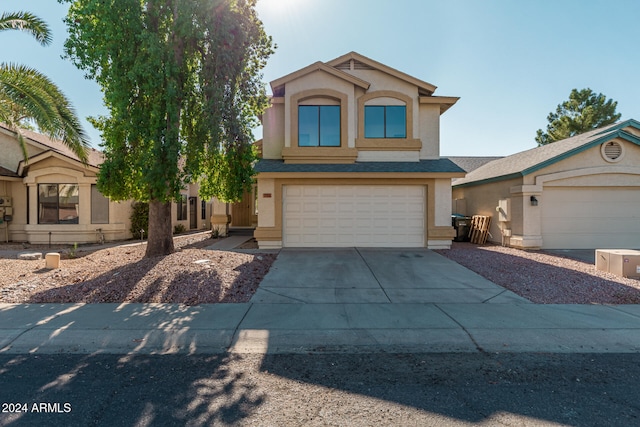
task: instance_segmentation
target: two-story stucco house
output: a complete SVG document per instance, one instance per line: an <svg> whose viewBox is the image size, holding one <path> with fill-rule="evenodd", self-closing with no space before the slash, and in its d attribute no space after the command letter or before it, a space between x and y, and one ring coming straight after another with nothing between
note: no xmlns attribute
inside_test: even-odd
<svg viewBox="0 0 640 427"><path fill-rule="evenodd" d="M435 86L356 53L352 52L325 63L318 62L271 82L272 94L271 105L263 115L263 158L256 164L258 220L255 236L261 248L299 247L410 247L449 248L454 234L451 224L451 179L464 176L463 170L449 160L440 157L439 119L441 115L457 102L457 97L434 96Z"/></svg>

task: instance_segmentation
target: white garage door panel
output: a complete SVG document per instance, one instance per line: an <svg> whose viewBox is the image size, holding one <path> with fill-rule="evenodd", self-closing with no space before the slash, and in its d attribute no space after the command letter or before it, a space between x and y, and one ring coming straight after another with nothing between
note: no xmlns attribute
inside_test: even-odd
<svg viewBox="0 0 640 427"><path fill-rule="evenodd" d="M543 248L553 249L562 248L572 249L615 248L640 248L640 188L617 188L563 187L553 188L544 189L542 205L542 224Z"/></svg>
<svg viewBox="0 0 640 427"><path fill-rule="evenodd" d="M306 186L293 185L283 187L283 232L284 246L293 247L338 247L353 246L376 247L424 247L425 201L425 188L420 186L372 186L368 185L328 186Z"/></svg>

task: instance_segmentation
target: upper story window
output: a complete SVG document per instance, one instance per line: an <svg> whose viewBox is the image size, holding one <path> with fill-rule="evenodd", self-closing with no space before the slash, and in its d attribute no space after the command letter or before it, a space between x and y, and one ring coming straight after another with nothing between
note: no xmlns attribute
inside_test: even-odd
<svg viewBox="0 0 640 427"><path fill-rule="evenodd" d="M298 108L298 145L301 147L340 147L341 143L340 137L341 133L340 128L340 106L328 105L300 105Z"/></svg>
<svg viewBox="0 0 640 427"><path fill-rule="evenodd" d="M381 106L375 105L373 106L365 106L364 116L365 138L406 138L406 106Z"/></svg>

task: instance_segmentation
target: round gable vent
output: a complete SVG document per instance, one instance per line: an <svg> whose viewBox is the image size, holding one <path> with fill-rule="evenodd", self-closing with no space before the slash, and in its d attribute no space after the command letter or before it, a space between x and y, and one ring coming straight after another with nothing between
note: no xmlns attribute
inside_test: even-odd
<svg viewBox="0 0 640 427"><path fill-rule="evenodd" d="M622 159L623 153L623 146L619 142L615 141L610 141L602 145L601 150L602 155L604 159L610 162L616 162Z"/></svg>

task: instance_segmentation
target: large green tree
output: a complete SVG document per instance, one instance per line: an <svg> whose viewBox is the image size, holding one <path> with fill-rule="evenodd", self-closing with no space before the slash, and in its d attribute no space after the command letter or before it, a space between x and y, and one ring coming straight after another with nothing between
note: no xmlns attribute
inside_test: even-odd
<svg viewBox="0 0 640 427"><path fill-rule="evenodd" d="M84 163L87 159L87 150L89 143L80 123L69 101L56 85L42 73L26 66L13 64L0 63L0 121L16 133L24 158L28 161L28 155L22 129L29 126L31 122L35 124L39 130L54 139L62 140ZM35 15L27 12L4 13L0 17L0 31L9 30L20 30L30 33L41 45L48 45L51 41L51 33L46 23Z"/></svg>
<svg viewBox="0 0 640 427"><path fill-rule="evenodd" d="M590 88L580 90L572 89L568 100L558 105L555 112L551 112L547 117L548 123L545 133L539 128L535 139L539 146L546 145L553 142L564 139L610 124L614 123L620 119L621 115L616 112L617 102L607 98L601 93L595 94Z"/></svg>
<svg viewBox="0 0 640 427"><path fill-rule="evenodd" d="M172 253L171 201L176 201L186 182L199 182L201 198L216 197L224 201L236 201L251 185L255 152L251 144L253 139L251 130L267 103L265 88L260 73L273 49L272 40L265 33L255 11L256 0L59 0L71 3L66 22L69 28L69 37L65 45L67 56L101 86L110 115L93 121L101 131L106 159L100 169L98 184L100 191L116 200L133 199L149 203L149 235L146 257Z"/></svg>

